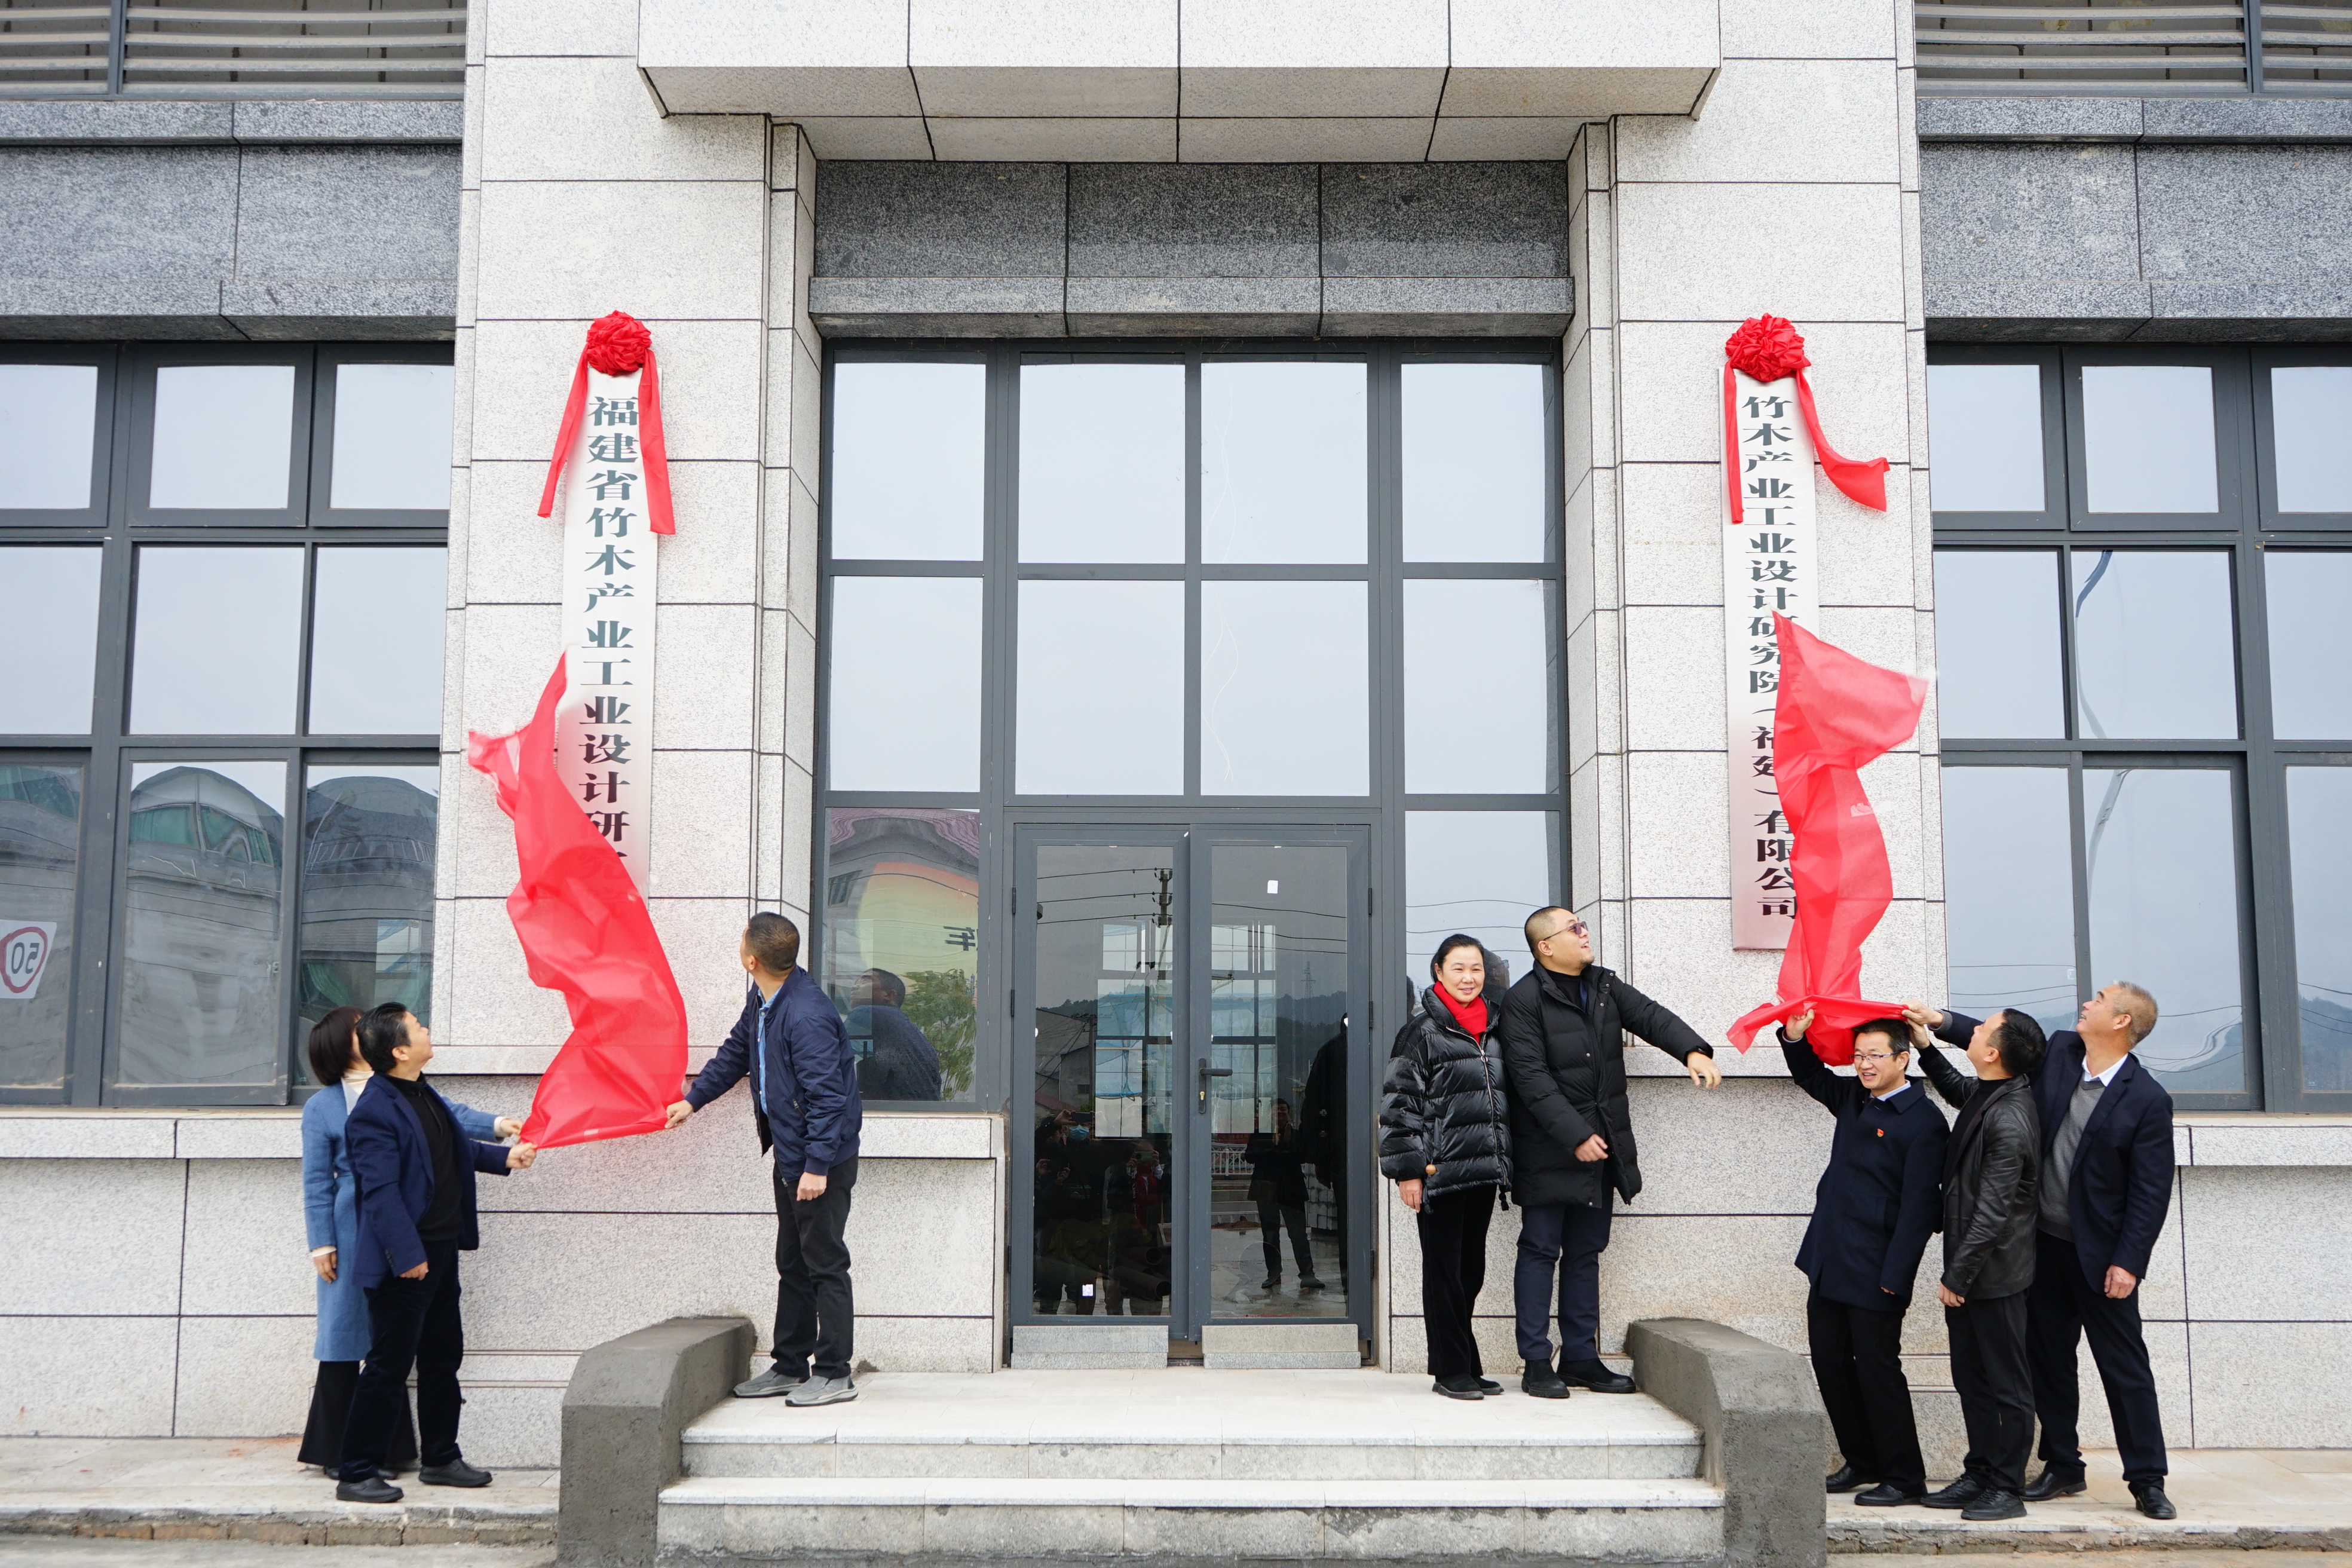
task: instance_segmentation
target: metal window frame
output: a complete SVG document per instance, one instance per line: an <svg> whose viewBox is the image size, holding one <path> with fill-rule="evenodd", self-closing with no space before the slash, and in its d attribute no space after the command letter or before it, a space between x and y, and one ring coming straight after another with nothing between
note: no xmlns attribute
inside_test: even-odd
<svg viewBox="0 0 2352 1568"><path fill-rule="evenodd" d="M1567 897L1570 764L1564 686L1565 569L1559 521L1564 507L1559 343L1555 340L1405 340L1108 339L1086 342L1009 339L977 345L970 340L867 340L828 344L824 359L820 449L832 450L835 372L844 363L952 361L986 364L982 558L945 562L835 558L832 552L833 464L821 465L810 952L823 951L829 812L833 807L897 805L978 810L981 822L979 1022L971 1096L946 1104L1014 1111L1017 1085L1010 1013L1016 980L1007 890L1015 881L1015 827L1045 824L1360 825L1370 827L1371 998L1419 976L1392 967L1404 942L1404 814L1411 810L1538 810L1552 814L1555 864L1546 868L1555 899ZM1024 580L1181 580L1187 584L1184 682L1185 792L1178 795L1018 796L1013 793L1018 584ZM1367 793L1353 796L1211 796L1200 793L1200 584L1216 581L1364 581L1368 585L1370 765ZM1297 565L1209 563L1201 560L1201 368L1210 361L1361 362L1367 368L1368 542L1363 563ZM1186 560L1182 563L1020 563L1018 552L1019 374L1022 364L1092 361L1178 363L1186 366ZM848 575L968 576L982 580L981 784L979 792L835 792L828 787L831 582ZM1550 776L1558 787L1543 794L1405 795L1402 584L1411 577L1504 578L1546 582L1554 668ZM1402 560L1401 369L1407 362L1534 363L1544 367L1547 561L1521 563L1409 563ZM1007 996L1008 1015L995 1015L992 997Z"/></svg>
<svg viewBox="0 0 2352 1568"><path fill-rule="evenodd" d="M2258 346L2251 350L2251 387L2253 405L2259 526L2264 531L2288 534L2313 531L2352 531L2352 510L2326 513L2285 513L2277 510L2276 447L2271 371L2274 369L2318 366L2352 366L2352 344L2303 347Z"/></svg>
<svg viewBox="0 0 2352 1568"><path fill-rule="evenodd" d="M447 345L306 343L286 345L47 344L7 344L0 363L97 363L104 394L96 415L93 505L86 513L42 514L0 526L0 545L78 544L101 551L100 622L91 727L81 733L0 736L8 757L79 764L85 773L74 913L76 941L64 980L72 986L60 1089L0 1089L0 1104L98 1106L282 1105L303 1094L292 1026L299 1003L294 963L302 920L299 843L304 771L311 762L375 757L402 766L441 758L439 734L360 735L306 731L317 550L352 545L447 547L446 514L355 527L325 515L322 473L310 459L321 414L331 420L331 401L314 398L316 363L388 357L432 362L453 353ZM282 1048L274 1089L246 1086L217 1091L117 1082L116 976L127 860L121 837L128 797L127 762L209 758L284 758L290 768L280 952ZM128 731L137 549L148 545L298 547L305 552L295 728L282 734L134 734ZM281 512L152 512L132 503L143 490L152 422L152 370L162 363L297 363L299 369L289 448L289 506Z"/></svg>
<svg viewBox="0 0 2352 1568"><path fill-rule="evenodd" d="M1930 345L1929 363L2019 363L2026 357L2062 361L2066 394L2054 409L2045 401L2045 452L2060 451L2065 463L2064 513L2023 527L1975 514L1936 514L1936 549L2052 549L2059 552L2060 624L2064 739L1946 738L1939 742L1944 765L2063 765L2068 769L2074 858L2077 986L2084 998L2101 979L2091 973L2083 838L2082 770L2126 762L2139 766L2227 766L2231 772L2239 898L2238 924L2247 1048L2247 1085L2242 1094L2179 1093L2175 1101L2182 1110L2352 1110L2352 1091L2306 1091L2302 1081L2284 768L2344 756L2345 741L2281 741L2273 734L2264 562L2271 548L2352 550L2352 518L2280 526L2266 508L2272 491L2264 369L2273 363L2342 363L2341 350L2201 345L2124 347ZM2076 551L2221 551L2229 556L2240 732L2231 739L2089 739L2080 735L2073 601ZM2079 368L2085 363L2200 363L2214 366L2218 515L2144 517L2087 513L2084 502Z"/></svg>
<svg viewBox="0 0 2352 1568"><path fill-rule="evenodd" d="M310 468L311 482L310 518L312 526L376 530L393 528L446 527L449 509L336 509L331 506L333 440L337 403L337 372L343 364L451 364L449 346L433 343L320 344L314 374Z"/></svg>
<svg viewBox="0 0 2352 1568"><path fill-rule="evenodd" d="M91 365L97 369L89 506L79 510L13 508L0 510L0 540L16 529L100 527L108 519L109 469L117 407L116 386L120 356L115 345L16 342L0 343L0 364Z"/></svg>

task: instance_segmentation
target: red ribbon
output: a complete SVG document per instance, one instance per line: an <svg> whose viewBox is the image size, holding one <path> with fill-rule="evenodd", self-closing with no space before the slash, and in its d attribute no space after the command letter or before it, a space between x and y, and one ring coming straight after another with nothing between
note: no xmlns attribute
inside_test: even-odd
<svg viewBox="0 0 2352 1568"><path fill-rule="evenodd" d="M1744 521L1738 462L1735 370L1767 384L1794 375L1800 412L1811 434L1819 463L1833 484L1856 503L1883 511L1886 509L1885 476L1890 465L1883 457L1864 461L1847 458L1837 453L1825 439L1804 369L1810 364L1802 340L1789 321L1767 314L1748 319L1725 342L1727 363L1723 376L1725 473L1731 524L1738 527Z"/></svg>
<svg viewBox="0 0 2352 1568"><path fill-rule="evenodd" d="M653 533L675 534L674 516L659 401L657 365L648 330L637 319L615 310L592 323L572 384L537 515L543 518L551 515L560 478L584 415L590 367L614 377L643 368L639 390L640 416L639 445L646 477L649 525Z"/></svg>

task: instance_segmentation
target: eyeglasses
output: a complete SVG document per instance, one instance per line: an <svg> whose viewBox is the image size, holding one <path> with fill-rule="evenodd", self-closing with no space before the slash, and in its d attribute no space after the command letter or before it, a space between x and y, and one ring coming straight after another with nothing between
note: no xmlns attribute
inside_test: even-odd
<svg viewBox="0 0 2352 1568"><path fill-rule="evenodd" d="M1580 918L1573 918L1556 929L1550 935L1541 940L1548 941L1563 934L1585 935L1589 933L1589 926Z"/></svg>
<svg viewBox="0 0 2352 1568"><path fill-rule="evenodd" d="M1878 1052L1880 1053L1857 1053L1853 1059L1856 1065L1866 1063L1881 1063L1893 1061L1894 1057L1891 1053Z"/></svg>

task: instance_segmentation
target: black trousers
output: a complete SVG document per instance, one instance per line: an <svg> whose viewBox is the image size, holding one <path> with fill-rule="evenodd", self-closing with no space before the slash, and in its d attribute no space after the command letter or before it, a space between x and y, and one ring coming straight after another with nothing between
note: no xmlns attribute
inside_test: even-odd
<svg viewBox="0 0 2352 1568"><path fill-rule="evenodd" d="M1912 1398L1899 1354L1905 1309L1870 1310L1827 1299L1815 1286L1806 1301L1809 1346L1815 1378L1843 1458L1861 1475L1892 1483L1909 1496L1924 1491L1926 1479Z"/></svg>
<svg viewBox="0 0 2352 1568"><path fill-rule="evenodd" d="M1559 1360L1564 1365L1598 1359L1598 1258L1610 1238L1613 1194L1604 1192L1602 1204L1595 1209L1575 1205L1523 1206L1514 1273L1514 1290L1518 1349L1524 1362L1550 1361L1549 1326L1556 1288L1560 1342Z"/></svg>
<svg viewBox="0 0 2352 1568"><path fill-rule="evenodd" d="M1314 1279L1316 1275L1305 1211L1302 1206L1285 1206L1271 1199L1256 1204L1263 1251L1268 1279L1278 1279L1281 1273L1281 1233L1286 1226L1297 1271L1301 1280Z"/></svg>
<svg viewBox="0 0 2352 1568"><path fill-rule="evenodd" d="M2042 1426L2039 1454L2044 1462L2078 1472L2084 1468L2078 1429L2080 1398L2076 1351L2085 1334L2105 1393L2126 1482L2161 1482L2168 1473L2160 1411L2140 1316L2137 1289L2122 1300L2111 1300L2084 1278L2077 1249L2071 1241L2039 1234L2035 1281L2027 1294L2033 1403Z"/></svg>
<svg viewBox="0 0 2352 1568"><path fill-rule="evenodd" d="M362 1363L356 1361L319 1362L311 1401L298 1457L299 1463L318 1466L332 1473L340 1466L343 1436ZM388 1475L415 1467L418 1457L415 1426L404 1388L385 1453L378 1457L380 1471Z"/></svg>
<svg viewBox="0 0 2352 1568"><path fill-rule="evenodd" d="M464 1354L457 1248L454 1240L425 1242L428 1273L421 1280L391 1276L367 1292L372 1345L360 1373L344 1430L338 1477L349 1482L376 1475L395 1426L405 1421L408 1374L415 1369L420 1461L424 1467L444 1466L461 1458L457 1436L462 1399L457 1374Z"/></svg>
<svg viewBox="0 0 2352 1568"><path fill-rule="evenodd" d="M1969 1446L1964 1472L1990 1489L2015 1493L2021 1490L2033 1440L2033 1406L2027 1342L2028 1291L1995 1298L1969 1297L1962 1307L1945 1309L1953 1382L1960 1401Z"/></svg>
<svg viewBox="0 0 2352 1568"><path fill-rule="evenodd" d="M820 1378L849 1377L854 1357L854 1314L849 1251L844 1239L858 1164L855 1156L832 1169L824 1195L803 1203L795 1196L802 1172L775 1164L772 1173L779 1222L775 1258L779 1281L772 1349L776 1364L790 1375L814 1375Z"/></svg>
<svg viewBox="0 0 2352 1568"><path fill-rule="evenodd" d="M1496 1188L1482 1186L1426 1196L1415 1218L1422 1253L1422 1293L1430 1373L1435 1378L1482 1374L1484 1370L1473 1331L1472 1313L1484 1282L1486 1237L1494 1208Z"/></svg>

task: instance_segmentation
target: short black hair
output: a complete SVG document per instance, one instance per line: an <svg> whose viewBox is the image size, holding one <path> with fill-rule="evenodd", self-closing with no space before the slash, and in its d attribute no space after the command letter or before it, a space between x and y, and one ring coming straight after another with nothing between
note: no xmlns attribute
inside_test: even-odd
<svg viewBox="0 0 2352 1568"><path fill-rule="evenodd" d="M1861 1037L1867 1034L1882 1034L1887 1036L1890 1048L1894 1054L1900 1055L1914 1049L1908 1023L1901 1017L1883 1016L1868 1020L1854 1026L1853 1036L1858 1048Z"/></svg>
<svg viewBox="0 0 2352 1568"><path fill-rule="evenodd" d="M799 953L801 938L797 926L784 915L770 911L761 911L751 916L747 925L744 940L755 960L770 973L788 973L796 963Z"/></svg>
<svg viewBox="0 0 2352 1568"><path fill-rule="evenodd" d="M306 1059L315 1081L323 1086L337 1085L351 1070L355 1028L362 1016L361 1008L347 1005L334 1008L311 1029L306 1043Z"/></svg>
<svg viewBox="0 0 2352 1568"><path fill-rule="evenodd" d="M406 1024L412 1015L404 1004L392 1002L381 1005L364 1015L358 1022L358 1036L361 1054L376 1073L390 1075L398 1064L393 1054L394 1048L406 1045Z"/></svg>
<svg viewBox="0 0 2352 1568"><path fill-rule="evenodd" d="M874 989L884 1005L898 1007L903 1005L908 988L904 979L891 971L877 967L865 972L874 983Z"/></svg>
<svg viewBox="0 0 2352 1568"><path fill-rule="evenodd" d="M1476 939L1466 934L1456 932L1446 937L1440 942L1431 962L1430 970L1433 980L1436 979L1448 955L1454 951L1465 947L1476 949L1480 952L1483 966L1486 957L1486 950Z"/></svg>
<svg viewBox="0 0 2352 1568"><path fill-rule="evenodd" d="M2047 1048L2046 1034L2038 1020L2016 1008L2004 1008L1999 1017L1995 1040L2003 1068L2013 1078L2028 1077L2042 1063Z"/></svg>

